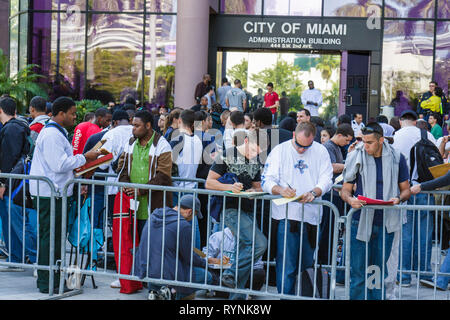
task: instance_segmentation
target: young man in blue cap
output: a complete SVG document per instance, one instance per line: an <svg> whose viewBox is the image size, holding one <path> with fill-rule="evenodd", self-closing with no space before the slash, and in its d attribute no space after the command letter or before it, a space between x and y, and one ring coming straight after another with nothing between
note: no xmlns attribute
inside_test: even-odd
<svg viewBox="0 0 450 320"><path fill-rule="evenodd" d="M141 279L148 277L154 279L174 280L185 282L205 283L205 272L207 261L193 252L192 239L192 220L195 213L200 220L203 217L200 211L201 205L199 200L190 193L181 197L180 202L180 206L159 208L153 211L146 223L142 231L139 247L136 254L135 273ZM149 299L171 299L171 291L164 287L150 283L149 286ZM191 295L196 289L185 287L174 287L176 291L176 297L177 299ZM209 271L206 279L207 283L211 283L212 277ZM192 265L193 269L191 271L191 256L193 260ZM161 262L163 258L163 267Z"/></svg>

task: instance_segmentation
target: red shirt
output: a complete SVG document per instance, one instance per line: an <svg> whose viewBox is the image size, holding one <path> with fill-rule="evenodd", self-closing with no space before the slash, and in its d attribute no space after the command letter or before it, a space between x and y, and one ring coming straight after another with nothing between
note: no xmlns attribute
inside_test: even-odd
<svg viewBox="0 0 450 320"><path fill-rule="evenodd" d="M274 114L275 114L277 110L276 107L271 108L270 107L275 105L276 101L279 101L279 97L277 93L274 91L270 92L268 92L264 95L265 107L270 108L270 109L273 115Z"/></svg>
<svg viewBox="0 0 450 320"><path fill-rule="evenodd" d="M42 129L45 126L41 123L38 122L36 123L31 126L30 125L30 130L33 131L37 132L39 134Z"/></svg>
<svg viewBox="0 0 450 320"><path fill-rule="evenodd" d="M76 126L76 127L74 131L73 142L72 140L73 149L73 153L74 155L83 153L84 147L87 141L90 136L97 133L101 131L101 128L97 125L90 122L83 122Z"/></svg>

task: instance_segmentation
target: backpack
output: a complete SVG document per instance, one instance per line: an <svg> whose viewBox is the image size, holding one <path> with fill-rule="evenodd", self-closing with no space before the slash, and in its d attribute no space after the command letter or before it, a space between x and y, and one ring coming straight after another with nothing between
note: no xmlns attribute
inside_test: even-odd
<svg viewBox="0 0 450 320"><path fill-rule="evenodd" d="M19 206L31 209L33 208L33 205L31 195L29 191L29 180L23 179L11 179L11 198L13 203ZM34 150L34 142L30 136L28 135L22 151L22 155L17 162L10 173L12 174L30 175L32 157Z"/></svg>
<svg viewBox="0 0 450 320"><path fill-rule="evenodd" d="M443 164L443 159L438 149L427 137L427 131L421 129L421 138L413 147L410 152L410 176L412 179L413 170L417 164L418 182L420 183L428 181L435 179L434 178L428 168L438 165ZM421 155L417 158L416 155Z"/></svg>
<svg viewBox="0 0 450 320"><path fill-rule="evenodd" d="M317 269L316 280L316 287L315 298L328 299L330 298L330 287L331 289L330 280L330 276L327 270L323 269L320 265ZM301 290L301 296L313 297L314 289L314 284L315 268L308 268L302 272L301 277L302 281Z"/></svg>

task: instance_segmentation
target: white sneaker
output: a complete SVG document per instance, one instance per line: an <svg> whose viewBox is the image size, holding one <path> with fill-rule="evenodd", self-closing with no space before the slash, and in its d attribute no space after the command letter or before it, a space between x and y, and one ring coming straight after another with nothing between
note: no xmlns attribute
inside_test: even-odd
<svg viewBox="0 0 450 320"><path fill-rule="evenodd" d="M110 284L111 289L112 288L121 288L120 280L118 279L114 281Z"/></svg>

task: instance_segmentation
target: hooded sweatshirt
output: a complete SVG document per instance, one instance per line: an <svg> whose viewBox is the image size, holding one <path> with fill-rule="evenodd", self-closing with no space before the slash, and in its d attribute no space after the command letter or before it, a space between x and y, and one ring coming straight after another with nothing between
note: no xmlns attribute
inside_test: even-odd
<svg viewBox="0 0 450 320"><path fill-rule="evenodd" d="M38 135L47 122L51 119L50 118L48 115L42 115L38 116L31 122L29 127L30 127L31 132L30 133L31 137L35 143L36 140Z"/></svg>
<svg viewBox="0 0 450 320"><path fill-rule="evenodd" d="M157 279L174 280L186 282L190 282L190 278L191 254L193 258L192 266L206 268L206 261L193 252L192 245L192 223L187 221L172 208L166 207L154 210L150 218L150 231L148 221L144 226L138 249L136 256L135 273L138 277L142 279L146 277ZM192 288L181 287L177 287L177 292L188 294L194 291ZM178 259L178 267L177 278L175 279L176 262ZM179 224L178 256L177 255L177 234ZM164 254L162 254L163 238L163 228L164 224ZM163 272L161 272L161 261L163 258ZM194 275L192 275L192 283L194 279Z"/></svg>
<svg viewBox="0 0 450 320"><path fill-rule="evenodd" d="M21 156L21 155L26 154L30 151L27 138L30 134L30 130L26 121L26 120L18 118L13 118L5 123L3 127L0 131L0 172L5 173L10 173ZM2 178L0 182L7 183L6 179Z"/></svg>

